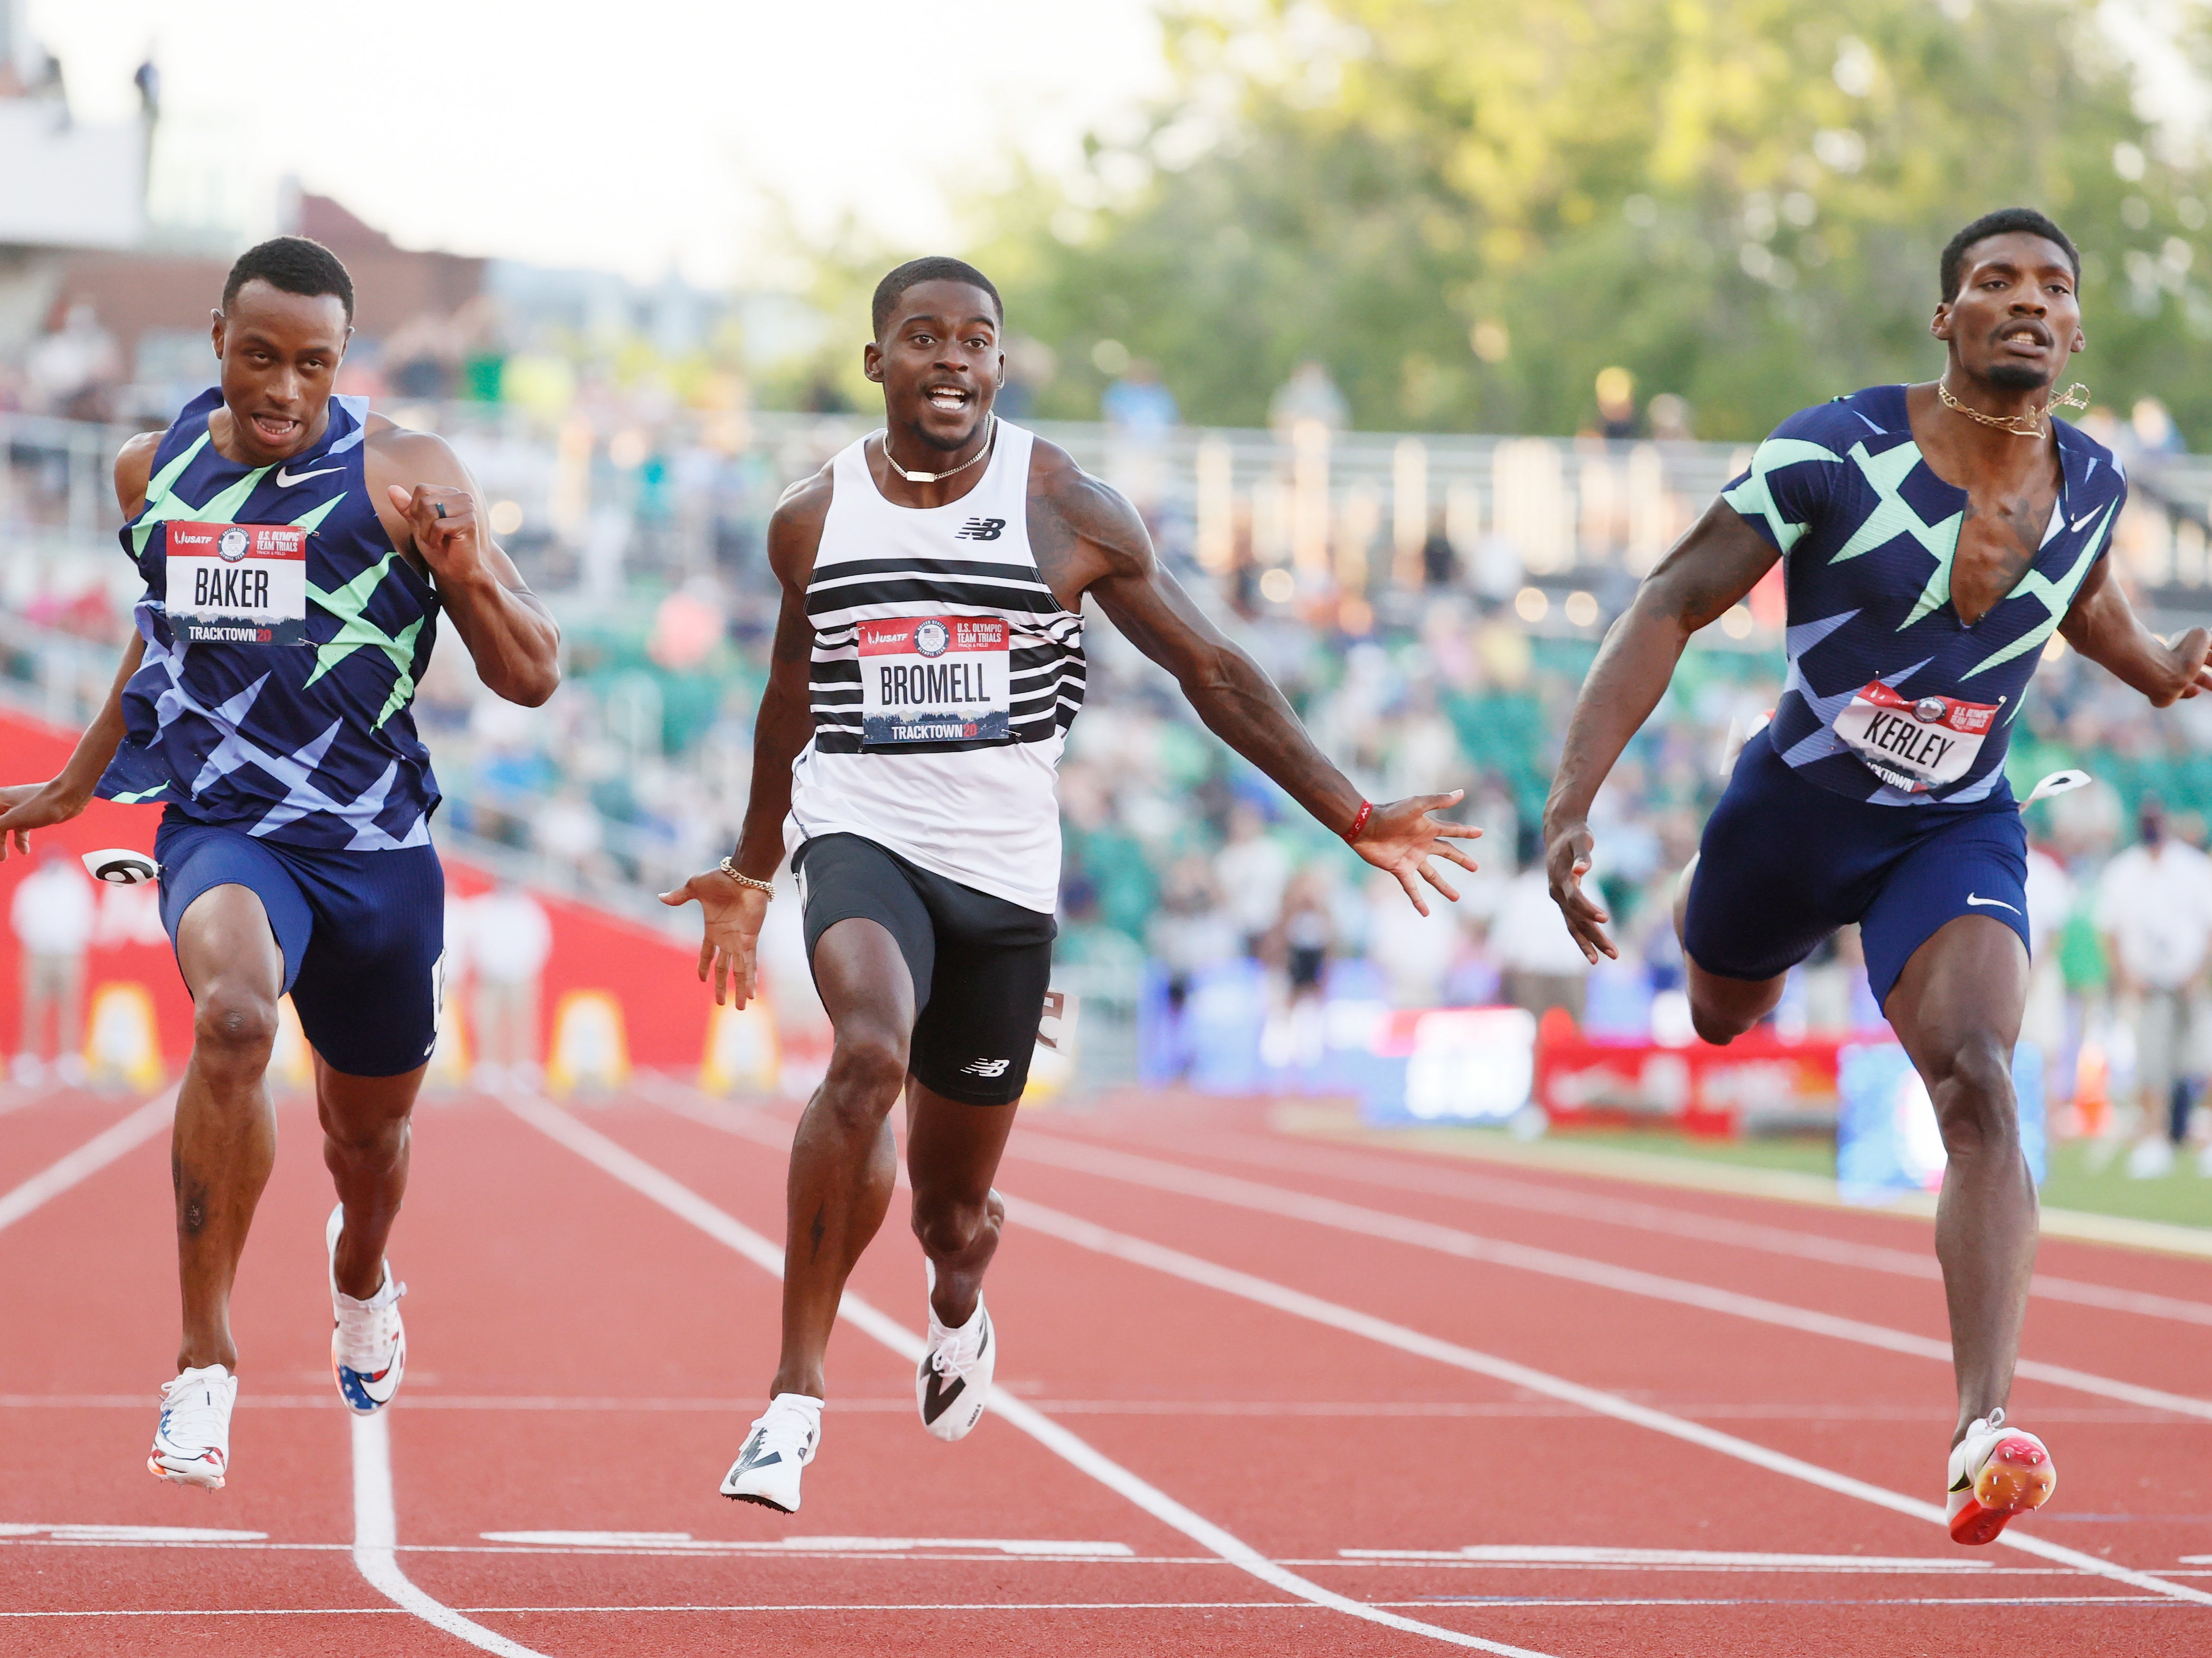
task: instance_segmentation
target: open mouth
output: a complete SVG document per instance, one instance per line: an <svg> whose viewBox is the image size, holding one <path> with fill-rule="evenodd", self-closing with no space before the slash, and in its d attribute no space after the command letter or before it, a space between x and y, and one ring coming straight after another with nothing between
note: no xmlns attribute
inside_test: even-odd
<svg viewBox="0 0 2212 1658"><path fill-rule="evenodd" d="M951 412L957 412L968 407L973 401L973 394L953 385L928 387L924 393L925 401L932 407Z"/></svg>
<svg viewBox="0 0 2212 1658"><path fill-rule="evenodd" d="M289 441L299 429L300 422L293 418L268 413L257 413L250 416L250 421L258 436L266 443L276 445Z"/></svg>
<svg viewBox="0 0 2212 1658"><path fill-rule="evenodd" d="M2021 355L2033 355L2049 348L2051 338L2048 331L2034 325L2017 324L2000 332L1998 344Z"/></svg>

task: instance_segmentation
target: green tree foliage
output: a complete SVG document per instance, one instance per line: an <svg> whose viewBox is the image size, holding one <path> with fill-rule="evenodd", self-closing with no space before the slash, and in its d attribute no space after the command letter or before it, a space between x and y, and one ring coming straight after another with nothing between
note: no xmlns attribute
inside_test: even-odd
<svg viewBox="0 0 2212 1658"><path fill-rule="evenodd" d="M1273 389L1308 357L1328 365L1364 428L1570 431L1590 420L1596 370L1620 362L1648 393L1671 390L1691 400L1700 436L1753 437L1796 408L1864 383L1931 376L1941 359L1926 334L1942 242L1976 213L2019 203L2050 211L2082 246L2090 349L2076 364L2102 404L2160 394L2193 438L2212 440L2212 265L2198 167L2136 112L2134 76L2097 22L2095 0L1255 0L1166 20L1177 89L1139 136L1091 144L1086 173L1056 190L1033 180L1004 202L983 253L1007 290L1012 325L1054 345L1064 367L1041 412L1090 416L1103 379L1090 364L1102 337L1153 359L1191 420L1256 423Z"/></svg>

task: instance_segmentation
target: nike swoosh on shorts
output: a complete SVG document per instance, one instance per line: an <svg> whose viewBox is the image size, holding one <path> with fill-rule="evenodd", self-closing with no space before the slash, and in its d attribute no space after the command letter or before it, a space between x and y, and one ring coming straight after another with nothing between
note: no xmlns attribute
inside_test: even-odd
<svg viewBox="0 0 2212 1658"><path fill-rule="evenodd" d="M2003 908L2016 914L2021 913L2017 908L2002 901L1984 898L1970 893L1965 901L1972 907L1994 907Z"/></svg>

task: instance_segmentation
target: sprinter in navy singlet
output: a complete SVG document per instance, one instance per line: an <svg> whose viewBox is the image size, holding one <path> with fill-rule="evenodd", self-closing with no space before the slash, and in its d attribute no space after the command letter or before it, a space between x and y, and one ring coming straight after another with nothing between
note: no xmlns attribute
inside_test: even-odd
<svg viewBox="0 0 2212 1658"><path fill-rule="evenodd" d="M1662 695L1690 635L1722 616L1781 559L1787 600L1787 684L1771 721L1746 744L1677 902L1698 1035L1725 1044L1773 1010L1788 970L1842 925L1861 926L1870 983L1930 1094L1949 1155L1936 1236L1951 1310L1959 1406L1945 1490L1952 1537L1980 1545L2048 1497L2056 1479L2047 1448L2004 1420L2037 1236L2036 1199L2019 1136L2009 1066L2024 1013L2027 968L2024 833L2002 768L2006 748L2043 647L2054 632L2160 707L2212 687L2204 629L2167 645L2135 617L2106 557L2127 489L2112 455L2054 416L2061 374L2086 343L2075 293L2081 262L2070 240L2041 213L2014 208L1968 224L1943 252L1932 332L1948 349L1942 377L1930 385L1875 387L1795 415L1755 450L1749 467L1655 570L1603 645L1575 710L1545 820L1548 875L1568 926L1590 960L1613 954L1602 908L1582 888L1594 845L1587 815L1604 777Z"/></svg>
<svg viewBox="0 0 2212 1658"><path fill-rule="evenodd" d="M59 778L0 791L0 844L75 816L92 795L163 808L155 841L163 919L196 1007L194 1048L176 1099L173 1162L184 1312L178 1376L166 1387L149 1468L164 1479L213 1489L226 1483L238 1360L228 1319L230 1285L274 1151L274 1121L264 1078L285 993L317 1057L318 1104L339 1201L325 1228L333 1309L332 1374L343 1403L365 1416L389 1403L404 1371L405 1339L384 1246L405 1190L409 1114L436 1035L443 942L443 880L428 832L439 792L410 708L443 613L460 634L486 685L513 701L542 703L557 683L557 629L479 523L472 481L442 440L400 428L331 388L352 331L353 286L343 265L319 243L288 236L251 249L229 273L211 331L222 382L191 401L167 430L131 440L115 466L125 549L145 581L132 639L107 702Z"/></svg>

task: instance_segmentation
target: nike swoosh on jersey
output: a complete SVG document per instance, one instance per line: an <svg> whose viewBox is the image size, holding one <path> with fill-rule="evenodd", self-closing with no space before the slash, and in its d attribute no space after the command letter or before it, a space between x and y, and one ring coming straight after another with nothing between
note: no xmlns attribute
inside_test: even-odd
<svg viewBox="0 0 2212 1658"><path fill-rule="evenodd" d="M289 488L319 477L335 474L343 471L340 467L320 469L295 475L290 474L281 465L275 479L279 488Z"/></svg>
<svg viewBox="0 0 2212 1658"><path fill-rule="evenodd" d="M1965 901L1972 907L1994 907L2003 908L2016 914L2021 913L2016 907L2002 901L1984 898L1970 893Z"/></svg>

